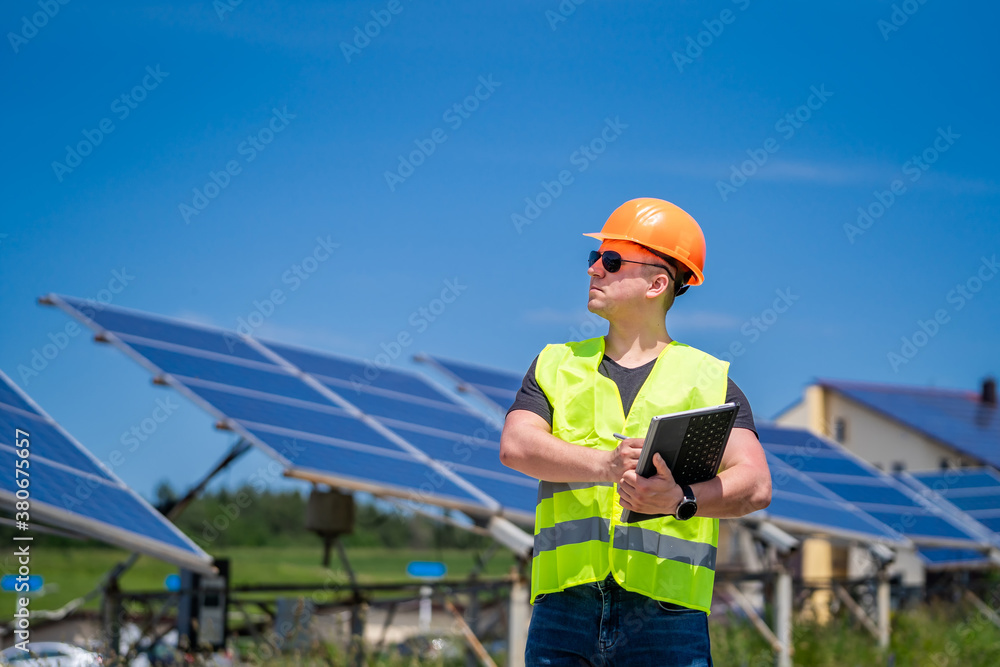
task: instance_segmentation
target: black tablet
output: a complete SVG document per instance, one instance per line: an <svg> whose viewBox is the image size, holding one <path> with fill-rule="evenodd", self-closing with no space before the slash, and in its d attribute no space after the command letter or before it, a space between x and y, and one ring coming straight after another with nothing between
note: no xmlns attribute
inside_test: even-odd
<svg viewBox="0 0 1000 667"><path fill-rule="evenodd" d="M651 421L637 465L637 473L643 477L650 477L656 474L653 458L654 453L660 453L678 484L692 484L709 480L716 476L740 405L734 402L720 405L654 417ZM628 523L664 516L638 513L625 509L621 521Z"/></svg>

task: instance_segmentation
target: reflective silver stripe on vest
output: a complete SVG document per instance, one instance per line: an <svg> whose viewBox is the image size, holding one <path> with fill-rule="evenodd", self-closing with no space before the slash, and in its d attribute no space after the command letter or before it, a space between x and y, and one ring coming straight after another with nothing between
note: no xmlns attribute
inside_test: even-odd
<svg viewBox="0 0 1000 667"><path fill-rule="evenodd" d="M545 481L540 481L538 487L537 502L553 497L555 493L572 490L582 490L599 487L610 487L614 484L607 482L598 483L588 482L564 483L556 483Z"/></svg>
<svg viewBox="0 0 1000 667"><path fill-rule="evenodd" d="M542 529L534 537L534 554L555 549L562 546L597 540L605 543L609 542L610 528L610 520L599 517L588 517L558 523L554 526Z"/></svg>
<svg viewBox="0 0 1000 667"><path fill-rule="evenodd" d="M693 542L676 537L659 533L653 530L629 525L617 525L615 529L613 547L617 549L626 549L656 556L661 558L708 568L714 570L717 548L709 544Z"/></svg>

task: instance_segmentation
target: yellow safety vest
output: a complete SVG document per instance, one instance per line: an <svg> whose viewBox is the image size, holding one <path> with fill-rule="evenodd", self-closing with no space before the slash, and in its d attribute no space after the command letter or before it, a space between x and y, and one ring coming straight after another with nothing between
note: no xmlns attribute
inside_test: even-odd
<svg viewBox="0 0 1000 667"><path fill-rule="evenodd" d="M718 519L697 517L682 522L668 516L623 525L616 485L608 482L554 483L540 480L536 508L532 570L532 604L538 594L560 591L572 586L604 580L610 572L624 589L662 600L709 612L711 603L718 538ZM597 371L606 347L603 336L587 340L547 346L537 358L536 379L553 407L552 433L559 439L582 446L611 451L619 444L614 435L615 431L630 437L644 437L653 416L720 404L725 401L729 364L675 340L662 351L625 417L617 384Z"/></svg>

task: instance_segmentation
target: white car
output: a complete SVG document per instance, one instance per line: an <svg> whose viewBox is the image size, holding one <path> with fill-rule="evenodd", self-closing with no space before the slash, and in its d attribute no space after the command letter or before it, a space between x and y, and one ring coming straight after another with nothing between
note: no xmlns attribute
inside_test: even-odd
<svg viewBox="0 0 1000 667"><path fill-rule="evenodd" d="M10 665L14 667L97 667L103 665L103 660L99 654L69 644L58 642L32 642L27 645L28 651L23 651L13 646L0 652L0 665Z"/></svg>

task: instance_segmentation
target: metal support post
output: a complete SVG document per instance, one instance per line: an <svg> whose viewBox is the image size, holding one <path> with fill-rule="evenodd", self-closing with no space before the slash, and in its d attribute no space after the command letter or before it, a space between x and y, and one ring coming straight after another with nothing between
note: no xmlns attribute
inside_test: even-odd
<svg viewBox="0 0 1000 667"><path fill-rule="evenodd" d="M793 603L792 580L791 575L783 565L779 570L775 585L775 624L776 636L779 646L776 656L776 667L791 667L793 647L792 642L792 611Z"/></svg>
<svg viewBox="0 0 1000 667"><path fill-rule="evenodd" d="M511 588L508 615L508 646L507 667L525 667L524 660L530 615L529 591L526 580L515 571Z"/></svg>
<svg viewBox="0 0 1000 667"><path fill-rule="evenodd" d="M884 568L879 572L877 594L877 608L878 644L881 649L888 649L890 642L890 634L891 630L890 621L890 584L887 573Z"/></svg>

